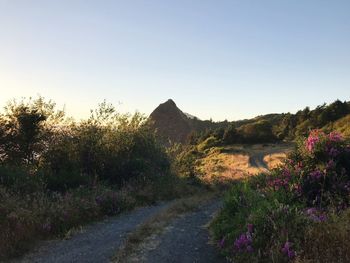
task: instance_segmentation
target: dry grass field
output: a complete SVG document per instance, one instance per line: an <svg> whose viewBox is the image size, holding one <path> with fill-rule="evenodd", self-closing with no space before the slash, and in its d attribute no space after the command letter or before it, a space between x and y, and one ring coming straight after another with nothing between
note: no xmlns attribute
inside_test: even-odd
<svg viewBox="0 0 350 263"><path fill-rule="evenodd" d="M283 161L286 157L286 153L285 152L282 152L278 153L272 153L264 156L264 161L267 165L269 169L272 169L278 167Z"/></svg>
<svg viewBox="0 0 350 263"><path fill-rule="evenodd" d="M294 147L290 144L272 144L264 145L258 144L256 145L237 145L226 147L217 147L213 148L208 152L207 156L201 159L197 163L197 170L203 175L202 179L208 182L212 182L225 183L225 182L243 178L249 176L268 171L268 169L274 168L281 164L289 151Z"/></svg>

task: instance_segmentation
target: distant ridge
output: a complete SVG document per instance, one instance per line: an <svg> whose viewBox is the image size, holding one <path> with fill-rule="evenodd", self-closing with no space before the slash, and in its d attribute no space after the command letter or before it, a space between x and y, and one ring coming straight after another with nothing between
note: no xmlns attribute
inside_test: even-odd
<svg viewBox="0 0 350 263"><path fill-rule="evenodd" d="M230 122L226 121L218 122L214 122L210 120L200 120L196 117L180 110L172 99L170 99L159 105L150 115L149 119L159 138L167 144L172 143L187 143L191 133L196 132L205 137L216 132L217 136L224 133L224 130L230 126L233 127L246 136L250 132L256 132L256 125L262 124L270 126L274 135L280 140L293 140L299 136L304 136L308 134L311 129L337 130L347 137L350 137L350 102L337 100L328 105L324 104L312 110L307 107L294 114L288 113L278 113L261 115L254 118Z"/></svg>

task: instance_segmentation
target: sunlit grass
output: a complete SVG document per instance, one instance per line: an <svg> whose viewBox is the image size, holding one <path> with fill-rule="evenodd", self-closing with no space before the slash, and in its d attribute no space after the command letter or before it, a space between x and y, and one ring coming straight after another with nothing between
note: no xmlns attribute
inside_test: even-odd
<svg viewBox="0 0 350 263"><path fill-rule="evenodd" d="M286 156L287 152L292 148L291 145L263 145L259 144L257 145L239 145L224 147L215 147L210 150L205 157L197 161L197 169L201 175L201 180L209 184L214 182L223 183L240 179L267 171L266 167L274 168L281 164ZM262 156L262 160L266 166L257 167L250 164L250 158L259 158Z"/></svg>
<svg viewBox="0 0 350 263"><path fill-rule="evenodd" d="M264 155L264 160L267 165L269 169L277 168L283 161L287 156L287 154L283 152L279 153L275 153L269 154L265 156Z"/></svg>

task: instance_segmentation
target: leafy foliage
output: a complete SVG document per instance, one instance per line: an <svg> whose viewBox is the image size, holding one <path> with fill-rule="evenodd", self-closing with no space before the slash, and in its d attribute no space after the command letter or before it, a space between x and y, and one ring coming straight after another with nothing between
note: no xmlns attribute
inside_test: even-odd
<svg viewBox="0 0 350 263"><path fill-rule="evenodd" d="M5 109L5 113L0 116L0 160L3 162L19 165L23 164L28 165L38 165L41 154L45 151L56 126L55 125L62 120L64 113L61 111L55 111L55 105L52 101L46 102L40 97L35 100L30 99L27 101L23 100L19 102L15 101L9 102Z"/></svg>
<svg viewBox="0 0 350 263"><path fill-rule="evenodd" d="M40 97L36 100L22 101L18 103L14 101L5 108L5 114L1 115L0 152L2 166L11 167L21 166L26 167L26 173L42 179L50 190L57 190L62 191L82 185L93 185L102 180L119 185L135 177L152 177L164 175L168 173L170 165L164 149L157 141L153 133L145 123L145 118L137 112L133 116L117 113L113 106L105 102L101 103L98 109L92 111L89 119L77 123L72 120L65 119L63 111L55 111L55 104L51 102L46 102ZM3 183L10 182L4 179Z"/></svg>

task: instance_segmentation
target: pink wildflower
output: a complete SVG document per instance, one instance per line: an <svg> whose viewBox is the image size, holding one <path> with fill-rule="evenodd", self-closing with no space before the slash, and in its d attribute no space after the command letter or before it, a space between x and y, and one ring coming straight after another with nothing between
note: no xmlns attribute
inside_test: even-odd
<svg viewBox="0 0 350 263"><path fill-rule="evenodd" d="M330 133L328 137L329 137L330 141L334 142L338 142L343 140L343 139L342 135L338 132L336 131L334 131Z"/></svg>
<svg viewBox="0 0 350 263"><path fill-rule="evenodd" d="M293 259L294 258L296 254L294 250L292 250L292 243L287 241L282 248L282 253L286 255L289 259Z"/></svg>
<svg viewBox="0 0 350 263"><path fill-rule="evenodd" d="M218 246L221 248L223 248L225 244L225 237L224 237L219 241Z"/></svg>
<svg viewBox="0 0 350 263"><path fill-rule="evenodd" d="M310 173L311 178L315 179L316 180L317 180L323 177L323 173L321 171L317 170Z"/></svg>
<svg viewBox="0 0 350 263"><path fill-rule="evenodd" d="M248 231L249 233L253 233L254 229L254 225L253 224L249 224L247 225Z"/></svg>

